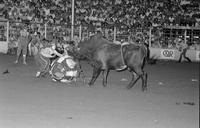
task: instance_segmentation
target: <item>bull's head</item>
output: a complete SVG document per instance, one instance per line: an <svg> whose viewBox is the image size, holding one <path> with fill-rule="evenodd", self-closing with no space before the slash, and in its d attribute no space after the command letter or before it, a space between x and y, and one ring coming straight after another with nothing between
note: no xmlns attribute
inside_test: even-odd
<svg viewBox="0 0 200 128"><path fill-rule="evenodd" d="M90 39L86 39L84 40L79 42L78 45L76 45L75 49L72 50L76 58L78 58L80 60L91 59L92 55L93 57L93 52L96 51L94 50L98 48L98 43L96 43L97 39L98 38L88 38Z"/></svg>
<svg viewBox="0 0 200 128"><path fill-rule="evenodd" d="M64 49L68 51L67 52L68 54L76 59L80 60L81 58L80 53L79 55L80 47L79 49L76 45L75 47L74 45L69 43L69 44L64 45Z"/></svg>
<svg viewBox="0 0 200 128"><path fill-rule="evenodd" d="M77 52L79 55L79 59L84 60L89 58L87 57L90 57L92 53L93 45L87 40L86 40L79 42L79 43L77 47Z"/></svg>

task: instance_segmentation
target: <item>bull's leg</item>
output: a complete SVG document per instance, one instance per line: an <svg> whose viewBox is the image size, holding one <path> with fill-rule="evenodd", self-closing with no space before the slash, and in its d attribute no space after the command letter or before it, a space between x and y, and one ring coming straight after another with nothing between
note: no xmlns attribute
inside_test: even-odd
<svg viewBox="0 0 200 128"><path fill-rule="evenodd" d="M140 77L140 75L138 75L134 72L130 72L132 73L132 79L130 83L128 84L127 89L131 89L139 79ZM136 79L134 78L137 77Z"/></svg>
<svg viewBox="0 0 200 128"><path fill-rule="evenodd" d="M80 61L78 61L78 65L79 77L78 75L79 79L82 75L83 84L85 85L85 83L86 79L84 78L86 78L84 73L82 69L82 67L80 63Z"/></svg>
<svg viewBox="0 0 200 128"><path fill-rule="evenodd" d="M103 86L106 87L107 85L107 81L108 75L110 71L111 70L104 70L103 73Z"/></svg>
<svg viewBox="0 0 200 128"><path fill-rule="evenodd" d="M144 86L142 88L143 91L147 91L147 80L148 76L147 73L144 73Z"/></svg>
<svg viewBox="0 0 200 128"><path fill-rule="evenodd" d="M97 67L94 67L93 69L93 73L92 78L89 83L89 86L92 86L101 72L101 68Z"/></svg>
<svg viewBox="0 0 200 128"><path fill-rule="evenodd" d="M80 70L79 72L79 76L77 77L82 78L84 86L86 82L86 78L84 73L83 70Z"/></svg>
<svg viewBox="0 0 200 128"><path fill-rule="evenodd" d="M141 76L142 82L142 91L146 91L147 89L147 73L143 73Z"/></svg>
<svg viewBox="0 0 200 128"><path fill-rule="evenodd" d="M142 66L139 66L134 68L135 70L134 69L135 73L135 74L139 75L138 76L136 80L132 79L132 81L130 83L127 87L129 89L133 87L134 85L139 79L140 77L142 80L142 91L148 90L147 89L147 73L143 71L144 70L140 67Z"/></svg>

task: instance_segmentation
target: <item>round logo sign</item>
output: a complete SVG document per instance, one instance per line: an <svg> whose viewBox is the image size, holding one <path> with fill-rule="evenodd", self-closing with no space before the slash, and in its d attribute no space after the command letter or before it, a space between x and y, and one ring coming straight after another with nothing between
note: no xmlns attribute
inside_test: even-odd
<svg viewBox="0 0 200 128"><path fill-rule="evenodd" d="M173 57L174 52L169 50L163 50L163 52L162 52L164 57L169 57L169 58Z"/></svg>
<svg viewBox="0 0 200 128"><path fill-rule="evenodd" d="M199 61L200 61L200 51L197 51L196 54L196 60Z"/></svg>

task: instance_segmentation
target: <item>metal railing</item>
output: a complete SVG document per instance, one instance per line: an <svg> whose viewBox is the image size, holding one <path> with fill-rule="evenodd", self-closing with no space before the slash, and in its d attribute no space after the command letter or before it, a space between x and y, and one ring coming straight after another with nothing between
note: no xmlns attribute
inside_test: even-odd
<svg viewBox="0 0 200 128"><path fill-rule="evenodd" d="M22 22L4 21L0 21L0 39L1 39L8 42L8 43L12 43L16 41L19 35L19 32L25 24L29 24L28 25L30 32L39 31L45 38L49 39L53 37L54 36L65 38L67 40L73 40L72 37L77 37L81 40L89 37L90 35L95 33L98 29L94 27L88 26L78 25L74 25L74 27L73 36L71 36L71 26L67 25L56 24L38 23L26 23ZM190 27L170 26L166 26L161 30L159 30L154 28L150 28L144 32L146 32L146 39L149 44L150 47L154 47L153 43L155 43L155 39L158 43L162 43L163 39L165 41L172 40L176 37L182 37L186 44L188 40L191 41L195 41L195 37L200 38L200 27ZM112 41L127 41L129 36L132 34L125 31L125 33L118 28L114 26L113 27L107 28L101 28L103 35L107 38Z"/></svg>

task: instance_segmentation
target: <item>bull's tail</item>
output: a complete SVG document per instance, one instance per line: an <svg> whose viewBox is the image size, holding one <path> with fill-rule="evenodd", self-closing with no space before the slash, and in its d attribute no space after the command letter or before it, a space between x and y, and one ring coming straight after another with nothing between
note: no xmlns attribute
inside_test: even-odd
<svg viewBox="0 0 200 128"><path fill-rule="evenodd" d="M28 50L30 57L32 55L31 44L30 42L28 45Z"/></svg>
<svg viewBox="0 0 200 128"><path fill-rule="evenodd" d="M147 63L149 61L150 57L150 52L149 45L146 43L144 43L144 46L146 50L146 58L145 56Z"/></svg>
<svg viewBox="0 0 200 128"><path fill-rule="evenodd" d="M146 55L145 59L146 63L151 64L156 64L156 62L157 60L150 57L150 49L148 44L146 43L144 43L144 47L146 50Z"/></svg>
<svg viewBox="0 0 200 128"><path fill-rule="evenodd" d="M145 64L148 63L150 54L150 49L149 51L148 45L144 44L145 45L141 45L140 48L140 53L142 66L143 68Z"/></svg>

